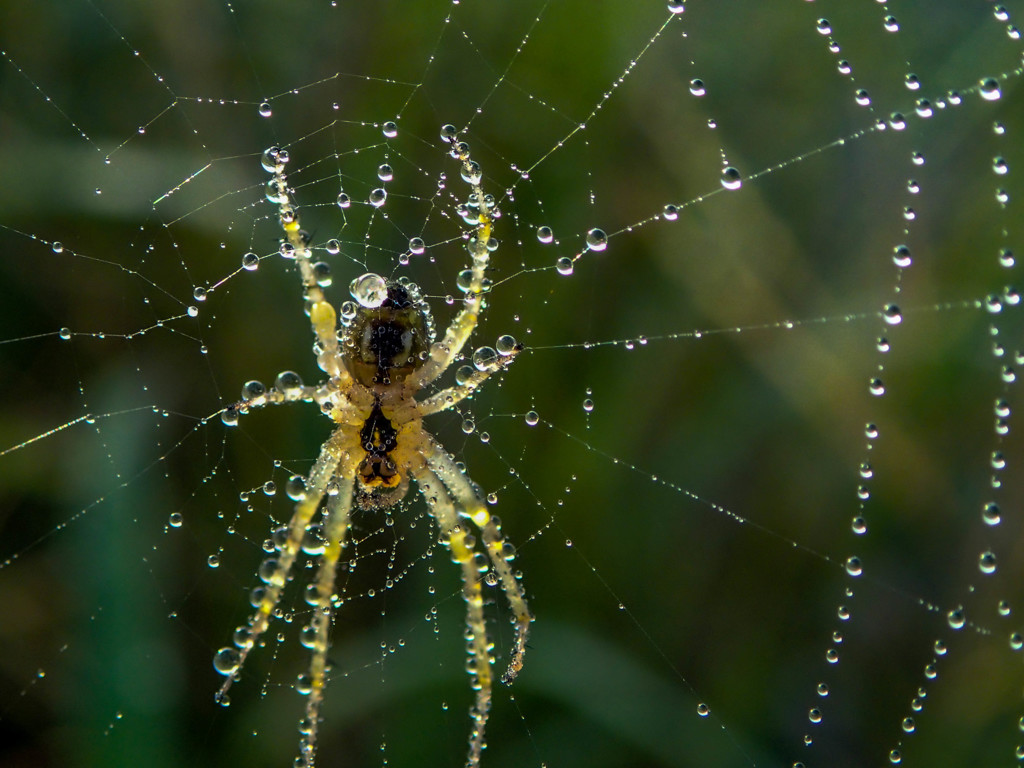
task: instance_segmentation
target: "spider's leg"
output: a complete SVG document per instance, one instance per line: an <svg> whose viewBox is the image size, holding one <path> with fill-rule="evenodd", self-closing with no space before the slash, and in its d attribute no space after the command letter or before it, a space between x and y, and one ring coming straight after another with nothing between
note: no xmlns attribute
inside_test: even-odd
<svg viewBox="0 0 1024 768"><path fill-rule="evenodd" d="M328 482L335 476L338 465L348 457L348 437L338 428L324 444L307 480L305 497L297 503L287 528L287 535L277 554L264 560L259 569L261 580L265 583L244 632L236 634L236 649L223 649L218 655L226 650L231 652L233 661L231 668L224 671L227 676L217 695L219 700L224 701L229 689L237 679L249 653L268 627L274 610L277 606L309 525L327 491Z"/></svg>
<svg viewBox="0 0 1024 768"><path fill-rule="evenodd" d="M299 691L309 695L306 705L306 717L301 729L303 734L300 743L300 765L305 768L314 766L321 704L327 679L327 655L330 648L329 632L333 613L336 575L339 558L345 547L350 520L353 492L352 472L345 472L335 478L339 492L328 494L324 516L323 534L324 548L315 583L307 587L306 601L313 606L313 614L309 626L303 629L302 641L312 652L308 676L299 682Z"/></svg>
<svg viewBox="0 0 1024 768"><path fill-rule="evenodd" d="M481 172L479 167L470 157L466 145L458 141L451 152L462 164L462 178L469 184L478 214L474 235L466 246L472 258L471 267L460 278L460 288L465 291L463 306L446 330L442 339L431 346L430 358L409 377L418 388L435 381L451 364L458 355L476 327L478 319L484 308L485 274L489 261L491 235L494 221L493 211L494 205L484 193L481 186Z"/></svg>
<svg viewBox="0 0 1024 768"><path fill-rule="evenodd" d="M285 149L273 148L264 152L263 165L273 175L268 184L268 199L277 204L279 221L285 236L280 249L282 256L295 259L301 278L311 325L321 351L318 355L318 366L332 378L342 383L348 383L351 377L341 362L341 353L337 333L337 320L335 310L326 299L318 279L317 267L313 264L309 235L300 229L299 217L292 191L288 186L284 168L289 156Z"/></svg>
<svg viewBox="0 0 1024 768"><path fill-rule="evenodd" d="M422 417L448 409L469 396L494 373L504 369L510 365L522 348L518 346L507 354L499 355L489 361L480 361L481 368L476 368L470 376L456 385L439 391L419 402L419 412Z"/></svg>
<svg viewBox="0 0 1024 768"><path fill-rule="evenodd" d="M516 638L510 662L501 679L504 684L511 684L522 668L530 624L533 620L521 583L513 571L511 563L514 557L514 547L505 540L500 531L500 520L489 513L485 504L464 474L450 457L442 446L424 432L421 438L431 444L432 449L424 454L430 469L439 477L455 500L479 529L492 566L499 579L514 616L513 620L516 628Z"/></svg>
<svg viewBox="0 0 1024 768"><path fill-rule="evenodd" d="M474 537L466 532L467 526L459 524L458 514L443 482L429 469L421 465L412 468L411 472L439 527L441 540L451 553L452 560L462 567L463 596L467 606L466 631L468 660L466 668L471 676L471 684L476 692L474 705L470 712L473 724L469 740L469 750L466 763L467 768L478 768L485 745L485 729L490 710L492 693L491 646L487 639L480 574L482 557L476 550Z"/></svg>

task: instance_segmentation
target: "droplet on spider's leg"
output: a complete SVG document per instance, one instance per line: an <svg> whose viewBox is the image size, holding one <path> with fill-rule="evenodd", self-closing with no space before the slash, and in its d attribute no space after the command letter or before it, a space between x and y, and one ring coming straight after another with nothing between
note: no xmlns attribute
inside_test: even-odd
<svg viewBox="0 0 1024 768"><path fill-rule="evenodd" d="M217 651L214 656L213 663L215 670L220 674L225 676L234 674L238 670L240 662L241 656L238 650L232 647L223 647Z"/></svg>

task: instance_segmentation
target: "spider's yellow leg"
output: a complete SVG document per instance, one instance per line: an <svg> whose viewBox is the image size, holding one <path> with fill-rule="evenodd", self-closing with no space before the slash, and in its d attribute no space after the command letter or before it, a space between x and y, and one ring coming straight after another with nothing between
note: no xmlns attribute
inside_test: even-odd
<svg viewBox="0 0 1024 768"><path fill-rule="evenodd" d="M503 370L511 364L517 354L521 351L521 347L516 347L506 354L496 357L482 369L477 369L465 380L455 386L443 389L419 402L419 413L421 417L448 409L469 396L493 374L498 371Z"/></svg>
<svg viewBox="0 0 1024 768"><path fill-rule="evenodd" d="M469 713L473 721L466 764L467 768L477 768L480 764L481 754L486 745L485 730L491 704L493 679L491 667L493 660L487 636L483 608L483 599L481 583L481 568L473 537L466 532L466 526L460 525L458 515L443 482L430 470L420 466L411 471L441 532L441 540L449 550L453 561L462 567L463 596L467 606L467 652L469 656L466 668L471 677L471 684L476 692L474 705Z"/></svg>
<svg viewBox="0 0 1024 768"><path fill-rule="evenodd" d="M323 536L325 545L315 584L315 594L308 595L307 599L313 606L313 614L309 627L304 630L304 641L313 651L308 675L299 681L299 691L308 695L305 720L301 728L303 735L300 741L300 766L312 768L315 758L320 711L327 679L327 657L330 647L329 631L333 614L333 602L338 562L345 547L352 503L353 482L351 473L345 472L343 477L336 477L339 486L338 493L328 496L324 518Z"/></svg>
<svg viewBox="0 0 1024 768"><path fill-rule="evenodd" d="M345 436L340 429L335 431L323 446L307 481L305 497L297 503L288 526L286 538L277 554L264 560L260 567L260 576L265 585L254 612L249 618L244 638L236 638L236 649L226 648L218 652L217 657L231 657L231 665L223 664L217 667L227 676L217 695L219 701L226 702L226 695L238 676L250 652L269 625L273 612L279 601L309 525L327 491L328 482L334 477L337 467L348 456Z"/></svg>
<svg viewBox="0 0 1024 768"><path fill-rule="evenodd" d="M462 165L462 177L469 185L472 191L471 196L477 203L478 217L474 236L467 246L472 258L468 279L465 283L460 282L460 286L465 292L463 307L446 330L443 338L432 345L429 359L410 376L416 385L421 387L434 381L447 369L459 354L474 330L484 306L485 274L489 261L490 243L494 219L492 215L493 202L489 202L481 187L482 176L479 166L471 159L463 144L455 143L453 153Z"/></svg>
<svg viewBox="0 0 1024 768"><path fill-rule="evenodd" d="M337 333L337 320L335 310L326 299L314 269L308 235L301 230L298 212L288 184L284 169L288 156L287 151L275 148L264 153L264 166L273 176L268 185L268 197L277 204L279 220L285 236L281 254L294 258L299 269L312 328L321 349L318 359L319 366L331 377L346 382L351 378L341 362L340 351Z"/></svg>
<svg viewBox="0 0 1024 768"><path fill-rule="evenodd" d="M514 548L505 540L500 531L500 521L489 513L485 505L464 474L441 446L426 433L422 433L422 439L431 443L433 449L426 452L425 457L431 470L440 478L454 499L464 510L466 514L480 530L487 553L514 615L516 634L515 643L509 664L501 679L504 684L511 684L522 668L530 624L533 620L521 583L516 577L511 565L514 555Z"/></svg>

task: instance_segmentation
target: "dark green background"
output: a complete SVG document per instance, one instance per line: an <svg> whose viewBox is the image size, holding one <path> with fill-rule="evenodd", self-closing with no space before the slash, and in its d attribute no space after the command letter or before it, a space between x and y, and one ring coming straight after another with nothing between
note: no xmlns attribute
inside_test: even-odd
<svg viewBox="0 0 1024 768"><path fill-rule="evenodd" d="M497 690L485 766L879 765L902 738L905 765L1010 765L1024 712L1020 658L1006 640L1020 625L1021 446L1015 418L1001 443L994 432L994 399L1020 400L998 373L1021 348L1020 307L993 316L974 304L1020 280L996 255L1020 240L1020 47L987 3L697 2L666 28L604 102L604 98L669 15L660 2L301 2L67 2L11 3L0 9L0 174L0 450L91 412L101 416L0 456L0 558L17 557L0 569L0 764L7 766L285 766L294 757L301 700L288 686L305 663L295 623L281 626L287 640L254 654L227 710L214 705L213 655L242 621L270 520L288 517L287 500L255 493L248 513L238 493L307 469L329 425L308 406L255 412L227 434L215 415L251 377L268 382L283 368L316 379L296 277L272 255L255 273L235 273L246 250L271 256L277 237L258 160L266 145L287 145L304 223L319 244L339 236L332 301L344 300L349 279L366 270L410 275L430 293L440 327L463 259L450 195L433 196L442 172L456 197L466 192L436 135L443 122L463 127L492 193L504 191L489 314L475 345L512 332L528 350L466 408L491 442L464 435L454 414L430 424L483 489L494 492L537 619L525 669L512 691ZM360 562L335 625L337 678L328 690L320 765L462 765L469 718L457 574L442 551L422 558L433 535L413 494L387 527L380 516L357 520ZM340 186L363 201L384 159L396 168L384 221L354 204L345 223L333 202ZM592 226L614 233L606 252L584 254L570 279L554 272L555 258L577 254ZM861 461L873 464L866 537L851 534ZM912 116L915 98L941 99L953 88L964 98L925 121ZM433 247L406 271L395 261L409 237L421 233ZM748 178L738 192L720 192L721 153ZM491 612L498 653L510 642L501 595ZM911 736L899 728L920 685L928 695ZM1001 101L982 101L976 83L1005 72ZM678 220L625 229L658 214L665 203L686 204ZM1002 490L990 488L992 451L1007 455ZM891 251L908 242L915 263L898 278ZM949 646L933 682L924 677L937 638ZM971 626L953 632L944 613L963 603ZM1004 524L986 529L979 510L996 499ZM873 399L866 384L883 362L887 395ZM877 313L895 299L905 322L890 329ZM194 288L224 280L188 319ZM850 553L862 558L866 575L851 580L840 567ZM909 116L905 132L874 127L897 110ZM532 235L537 225L551 225L560 242L542 247ZM996 551L998 573L982 577L977 554ZM841 54L814 27L819 16L829 17ZM378 125L399 116L400 136L386 144ZM863 425L871 420L882 430L869 458ZM404 579L381 595L390 559ZM872 93L872 110L854 104L856 87ZM995 155L1010 161L1006 177L991 172ZM706 97L689 94L692 77L707 83ZM882 29L886 12L900 20L898 34ZM924 83L916 94L903 85L909 71ZM851 61L853 80L835 71L839 58ZM1007 353L993 356L993 322ZM874 343L884 332L893 346L884 357ZM998 185L1012 195L1005 209L994 201ZM529 429L522 416L534 408L543 422ZM379 665L381 646L405 644ZM905 235L904 205L919 213ZM173 511L186 525L163 533Z"/></svg>

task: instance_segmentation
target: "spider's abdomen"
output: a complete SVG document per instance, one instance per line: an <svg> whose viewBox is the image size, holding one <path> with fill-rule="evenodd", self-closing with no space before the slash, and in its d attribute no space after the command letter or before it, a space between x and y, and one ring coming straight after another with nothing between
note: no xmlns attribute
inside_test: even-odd
<svg viewBox="0 0 1024 768"><path fill-rule="evenodd" d="M408 480L401 472L390 454L397 446L398 434L391 422L383 413L379 402L375 402L371 412L360 430L360 443L366 457L360 462L357 471L357 499L360 506L367 509L376 509L390 507L405 497L408 487Z"/></svg>
<svg viewBox="0 0 1024 768"><path fill-rule="evenodd" d="M343 342L345 346L344 363L354 378L366 387L396 383L403 380L426 360L432 340L429 311L415 287L388 281L382 302L374 306L358 305L354 316L347 324ZM384 281L376 275L370 277Z"/></svg>

